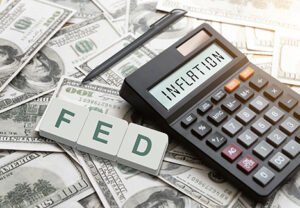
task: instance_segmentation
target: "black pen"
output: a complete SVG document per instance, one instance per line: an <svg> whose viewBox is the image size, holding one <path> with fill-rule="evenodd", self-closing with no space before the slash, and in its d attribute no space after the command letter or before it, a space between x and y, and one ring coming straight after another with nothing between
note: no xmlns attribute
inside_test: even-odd
<svg viewBox="0 0 300 208"><path fill-rule="evenodd" d="M92 79L107 70L113 65L123 58L124 57L136 49L141 46L148 40L159 33L168 26L183 16L187 12L184 10L178 9L174 9L169 13L167 14L151 25L148 31L139 37L134 41L118 52L115 55L108 59L89 73L82 81L82 83L83 83Z"/></svg>

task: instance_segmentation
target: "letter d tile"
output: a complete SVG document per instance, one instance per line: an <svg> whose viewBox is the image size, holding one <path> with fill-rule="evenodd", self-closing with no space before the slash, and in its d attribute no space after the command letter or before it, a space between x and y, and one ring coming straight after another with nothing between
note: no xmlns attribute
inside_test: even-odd
<svg viewBox="0 0 300 208"><path fill-rule="evenodd" d="M117 156L117 162L139 170L153 175L157 175L160 169L164 155L166 151L168 144L168 135L164 133L142 126L132 123L130 123L124 138Z"/></svg>

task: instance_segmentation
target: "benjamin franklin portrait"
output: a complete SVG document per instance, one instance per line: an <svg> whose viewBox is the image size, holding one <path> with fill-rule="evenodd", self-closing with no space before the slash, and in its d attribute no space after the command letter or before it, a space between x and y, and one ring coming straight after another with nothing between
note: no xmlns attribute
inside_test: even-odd
<svg viewBox="0 0 300 208"><path fill-rule="evenodd" d="M19 62L18 58L19 50L12 45L10 45L6 43L2 43L1 39L0 42L0 77L4 77L8 76L12 74L18 69L19 63Z"/></svg>
<svg viewBox="0 0 300 208"><path fill-rule="evenodd" d="M46 50L42 50L30 61L18 75L17 77L12 80L11 85L14 88L22 92L27 93L40 93L54 88L59 80L64 71L62 62L57 55L53 55L52 51L50 52Z"/></svg>

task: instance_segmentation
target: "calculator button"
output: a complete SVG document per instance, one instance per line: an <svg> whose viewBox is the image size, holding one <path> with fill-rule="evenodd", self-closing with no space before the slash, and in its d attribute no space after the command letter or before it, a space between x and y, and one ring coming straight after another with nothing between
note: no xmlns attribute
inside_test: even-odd
<svg viewBox="0 0 300 208"><path fill-rule="evenodd" d="M234 98L230 97L223 101L222 105L222 109L223 109L229 113L231 114L237 110L241 105L241 103L237 100Z"/></svg>
<svg viewBox="0 0 300 208"><path fill-rule="evenodd" d="M249 83L249 86L256 90L256 91L260 91L262 88L268 84L268 81L263 77L260 75L256 75L258 76L254 76Z"/></svg>
<svg viewBox="0 0 300 208"><path fill-rule="evenodd" d="M242 134L238 136L237 141L245 147L248 148L258 140L258 136L248 129L247 130L242 133Z"/></svg>
<svg viewBox="0 0 300 208"><path fill-rule="evenodd" d="M264 166L257 172L256 172L254 176L253 175L254 180L260 184L260 185L265 186L274 178L275 174Z"/></svg>
<svg viewBox="0 0 300 208"><path fill-rule="evenodd" d="M299 120L300 120L300 106L296 108L294 114L295 117Z"/></svg>
<svg viewBox="0 0 300 208"><path fill-rule="evenodd" d="M290 141L284 146L282 150L284 154L288 156L293 159L294 158L299 154L300 150L300 144L293 140Z"/></svg>
<svg viewBox="0 0 300 208"><path fill-rule="evenodd" d="M251 101L249 106L251 106L249 107L257 113L259 113L263 111L269 104L269 102L267 100L260 96L258 96L253 100Z"/></svg>
<svg viewBox="0 0 300 208"><path fill-rule="evenodd" d="M218 132L215 133L208 138L206 142L212 149L216 150L218 149L225 144L227 140L223 135Z"/></svg>
<svg viewBox="0 0 300 208"><path fill-rule="evenodd" d="M239 147L232 143L233 144L231 144L224 149L221 154L223 154L221 155L229 161L232 162L238 158L242 153L242 151Z"/></svg>
<svg viewBox="0 0 300 208"><path fill-rule="evenodd" d="M208 120L212 122L213 124L217 126L218 125L222 122L227 118L227 116L226 112L225 112L219 108L217 108L213 110L208 116Z"/></svg>
<svg viewBox="0 0 300 208"><path fill-rule="evenodd" d="M247 155L237 163L237 165L241 170L247 174L249 174L258 164L257 160L256 160L249 155Z"/></svg>
<svg viewBox="0 0 300 208"><path fill-rule="evenodd" d="M264 95L269 99L273 101L274 101L281 95L283 91L277 86L276 85L272 85L268 87L267 87L264 92Z"/></svg>
<svg viewBox="0 0 300 208"><path fill-rule="evenodd" d="M280 152L277 152L269 161L270 165L274 168L279 171L283 169L290 161L290 159L286 156Z"/></svg>
<svg viewBox="0 0 300 208"><path fill-rule="evenodd" d="M228 122L223 125L222 130L230 136L233 136L242 129L242 125L237 121L233 118L231 118Z"/></svg>
<svg viewBox="0 0 300 208"><path fill-rule="evenodd" d="M253 150L254 154L256 154L259 158L264 159L272 152L274 148L271 145L264 141L261 141Z"/></svg>
<svg viewBox="0 0 300 208"><path fill-rule="evenodd" d="M261 136L267 132L271 127L271 124L264 119L263 118L259 118L257 121L252 124L251 129L256 133Z"/></svg>
<svg viewBox="0 0 300 208"><path fill-rule="evenodd" d="M236 89L240 84L240 80L239 82L238 80L234 78L234 79L229 82L224 88L228 93L230 93Z"/></svg>
<svg viewBox="0 0 300 208"><path fill-rule="evenodd" d="M198 137L200 139L201 139L207 135L212 129L206 122L202 121L199 122L195 124L194 125L192 129L192 133Z"/></svg>
<svg viewBox="0 0 300 208"><path fill-rule="evenodd" d="M289 95L286 95L282 97L279 102L279 106L285 110L289 112L292 109L297 105L298 101L294 98Z"/></svg>
<svg viewBox="0 0 300 208"><path fill-rule="evenodd" d="M242 102L244 103L250 99L254 94L252 90L247 87L244 86L242 87L236 91L235 96L238 99Z"/></svg>
<svg viewBox="0 0 300 208"><path fill-rule="evenodd" d="M274 105L272 108L268 110L264 116L266 120L273 124L277 123L284 115L284 113L276 107Z"/></svg>
<svg viewBox="0 0 300 208"><path fill-rule="evenodd" d="M253 75L254 71L251 67L248 67L242 71L239 75L239 78L244 81L245 81L250 77Z"/></svg>
<svg viewBox="0 0 300 208"><path fill-rule="evenodd" d="M272 131L267 137L267 141L275 147L277 147L281 145L287 138L287 135L283 133L283 132L278 129L276 129Z"/></svg>
<svg viewBox="0 0 300 208"><path fill-rule="evenodd" d="M249 122L250 124L250 121L254 119L256 115L254 112L247 107L243 108L236 116L236 119L242 123L242 124L247 125Z"/></svg>
<svg viewBox="0 0 300 208"><path fill-rule="evenodd" d="M198 108L198 110L197 108L199 114L203 115L204 114L208 111L213 107L213 105L210 101L206 101L202 103L201 103Z"/></svg>
<svg viewBox="0 0 300 208"><path fill-rule="evenodd" d="M217 103L226 97L226 93L222 90L220 90L216 92L211 98L212 102Z"/></svg>
<svg viewBox="0 0 300 208"><path fill-rule="evenodd" d="M185 128L186 128L196 121L197 119L197 117L192 113L190 114L184 118L181 122L182 126Z"/></svg>
<svg viewBox="0 0 300 208"><path fill-rule="evenodd" d="M280 129L285 133L289 135L293 134L298 128L300 124L296 120L291 117L288 117L284 122L280 124Z"/></svg>

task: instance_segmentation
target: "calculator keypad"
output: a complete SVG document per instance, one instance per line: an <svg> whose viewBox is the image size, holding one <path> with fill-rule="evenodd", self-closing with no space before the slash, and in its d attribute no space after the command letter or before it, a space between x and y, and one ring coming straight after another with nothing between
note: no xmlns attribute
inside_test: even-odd
<svg viewBox="0 0 300 208"><path fill-rule="evenodd" d="M273 81L265 75L255 71L251 67L247 67L239 73L225 81L223 87L219 86L214 92L200 102L196 108L181 121L183 127L190 132L213 152L221 157L224 161L238 169L240 173L249 176L254 182L262 187L267 186L279 173L283 172L300 153L300 111L299 98L284 90L278 82Z"/></svg>

